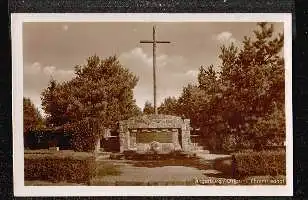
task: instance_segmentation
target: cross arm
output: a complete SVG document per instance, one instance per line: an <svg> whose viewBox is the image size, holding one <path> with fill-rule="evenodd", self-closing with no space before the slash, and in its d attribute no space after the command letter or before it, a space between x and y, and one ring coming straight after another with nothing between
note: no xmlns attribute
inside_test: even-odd
<svg viewBox="0 0 308 200"><path fill-rule="evenodd" d="M169 41L156 41L156 43L172 43Z"/></svg>
<svg viewBox="0 0 308 200"><path fill-rule="evenodd" d="M140 43L153 43L153 40L141 40Z"/></svg>
<svg viewBox="0 0 308 200"><path fill-rule="evenodd" d="M140 43L154 43L153 40L141 40ZM169 41L156 41L156 43L172 43Z"/></svg>

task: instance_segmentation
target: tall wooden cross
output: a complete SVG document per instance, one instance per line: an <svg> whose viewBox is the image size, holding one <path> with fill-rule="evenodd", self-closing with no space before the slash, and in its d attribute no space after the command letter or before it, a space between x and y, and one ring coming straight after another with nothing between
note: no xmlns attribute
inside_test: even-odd
<svg viewBox="0 0 308 200"><path fill-rule="evenodd" d="M154 108L155 114L158 114L156 102L156 44L159 43L170 43L170 41L160 41L156 40L156 27L154 24L153 29L153 40L141 40L140 43L152 43L153 45L153 85L154 101Z"/></svg>

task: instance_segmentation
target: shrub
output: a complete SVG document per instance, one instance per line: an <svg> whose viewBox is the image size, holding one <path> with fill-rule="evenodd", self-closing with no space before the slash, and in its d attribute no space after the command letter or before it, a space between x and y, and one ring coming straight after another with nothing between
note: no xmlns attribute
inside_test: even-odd
<svg viewBox="0 0 308 200"><path fill-rule="evenodd" d="M214 169L215 169L222 172L225 176L231 178L229 177L234 177L234 163L232 158L218 158L217 160L216 158L213 164L214 164Z"/></svg>
<svg viewBox="0 0 308 200"><path fill-rule="evenodd" d="M235 177L238 178L244 178L250 176L254 176L271 175L269 176L285 175L286 171L286 155L285 150L282 150L278 151L271 151L249 152L241 152L233 154L234 155L235 169Z"/></svg>
<svg viewBox="0 0 308 200"><path fill-rule="evenodd" d="M91 178L95 176L96 167L95 158L92 154L87 153L67 152L54 152L56 153L40 154L25 154L25 166L24 170L25 174L25 180L38 180L56 182L60 182L64 181L74 183L85 183L89 185Z"/></svg>
<svg viewBox="0 0 308 200"><path fill-rule="evenodd" d="M231 135L226 135L223 139L222 145L222 149L228 152L230 152L235 151L237 143L237 139L235 135L233 134L229 134Z"/></svg>
<svg viewBox="0 0 308 200"><path fill-rule="evenodd" d="M43 128L35 130L30 131L25 135L24 136L24 147L28 149L48 149L49 147L53 147L57 146L58 147L62 150L63 149L71 149L71 133L65 133L62 127L55 127L53 128Z"/></svg>
<svg viewBox="0 0 308 200"><path fill-rule="evenodd" d="M95 119L87 118L70 124L66 124L65 129L65 131L72 133L71 145L72 145L73 150L82 152L84 151L88 152L92 152L95 150L95 146L96 142L99 137L99 131L97 122Z"/></svg>

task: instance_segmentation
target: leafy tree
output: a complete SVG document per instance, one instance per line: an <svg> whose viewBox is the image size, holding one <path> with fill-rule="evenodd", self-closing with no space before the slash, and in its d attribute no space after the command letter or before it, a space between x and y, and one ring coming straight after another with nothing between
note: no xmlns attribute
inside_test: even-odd
<svg viewBox="0 0 308 200"><path fill-rule="evenodd" d="M220 55L221 65L216 67L220 70L214 70L214 66L204 67L200 67L198 77L198 84L184 87L181 96L176 100L178 115L183 115L191 119L192 126L200 128L202 137L206 143L214 149L226 149L252 148L266 144L264 137L271 142L279 143L284 140L285 132L284 99L284 60L281 54L284 40L283 33L274 38L274 26L264 22L258 23L257 28L254 32L254 37L244 37L243 43L242 47L236 47L233 43L229 46L222 46ZM164 112L172 112L173 108L164 106Z"/></svg>
<svg viewBox="0 0 308 200"><path fill-rule="evenodd" d="M252 128L256 138L260 140L260 142L265 144L266 145L282 145L286 138L285 137L285 127L286 129L285 122L285 115L284 110L278 107L279 106L274 106L274 108L273 112L266 114L263 118L259 118Z"/></svg>
<svg viewBox="0 0 308 200"><path fill-rule="evenodd" d="M258 29L254 31L255 38L251 38L245 37L243 43L243 47L240 51L232 45L228 47L223 46L221 49L222 71L221 76L222 86L226 88L223 94L223 103L221 104L223 109L223 116L225 121L230 128L227 132L233 130L233 134L237 135L241 139L246 138L247 142L258 141L258 136L269 137L271 133L267 131L262 131L252 128L264 120L268 120L268 116L272 116L276 109L280 110L280 114L284 113L284 61L280 53L282 49L284 39L283 34L279 34L277 38L273 38L273 34L274 30L273 26L266 23L258 23ZM284 116L274 118L277 124L284 124ZM242 140L237 143L242 144L246 142ZM264 144L264 141L259 142Z"/></svg>
<svg viewBox="0 0 308 200"><path fill-rule="evenodd" d="M51 79L47 88L42 92L41 97L42 103L42 107L46 114L47 114L46 118L46 122L47 126L52 127L60 126L67 122L69 120L68 119L65 115L67 103L68 102L59 95L63 95L63 92L61 92L62 86L53 79Z"/></svg>
<svg viewBox="0 0 308 200"><path fill-rule="evenodd" d="M154 114L155 112L154 108L151 103L152 102L146 101L143 109L143 114Z"/></svg>
<svg viewBox="0 0 308 200"><path fill-rule="evenodd" d="M178 102L179 115L190 119L195 123L191 124L194 126L198 126L198 122L200 121L200 114L202 111L202 103L204 93L196 86L190 84L183 88L183 89L182 93L177 102Z"/></svg>
<svg viewBox="0 0 308 200"><path fill-rule="evenodd" d="M23 101L23 109L24 127L24 132L25 134L29 132L37 129L43 126L43 119L40 113L36 107L35 109L35 106L30 99L31 98L25 98L24 96Z"/></svg>
<svg viewBox="0 0 308 200"><path fill-rule="evenodd" d="M161 104L158 108L158 113L162 114L171 115L178 115L179 111L178 110L178 103L176 98L174 97L167 97Z"/></svg>
<svg viewBox="0 0 308 200"><path fill-rule="evenodd" d="M77 150L83 150L90 151L94 150L94 141L99 135L103 128L115 128L118 121L129 118L134 115L141 114L133 98L133 89L136 85L138 80L129 70L123 67L115 56L109 57L105 59L101 59L97 56L88 57L86 65L79 65L75 67L75 73L76 77L69 81L59 84L55 84L51 81L50 85L42 94L43 107L48 116L59 125L64 125L68 131L73 132L74 137L74 145Z"/></svg>

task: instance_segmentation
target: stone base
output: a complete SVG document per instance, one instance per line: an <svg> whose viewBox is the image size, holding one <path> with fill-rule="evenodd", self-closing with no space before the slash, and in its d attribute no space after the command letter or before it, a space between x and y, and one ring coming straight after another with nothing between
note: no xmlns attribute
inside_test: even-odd
<svg viewBox="0 0 308 200"><path fill-rule="evenodd" d="M145 134L154 132L153 141L157 141L159 143L158 151L165 152L169 152L179 150L189 151L190 137L190 120L186 119L183 120L181 117L168 115L143 115L135 117L126 120L120 121L119 126L120 152L122 152L136 149L139 152L145 152L149 150L149 144L151 146L151 141L147 141L142 137L137 137L138 134ZM165 136L160 138L157 134L165 134L168 133L172 133L171 139Z"/></svg>
<svg viewBox="0 0 308 200"><path fill-rule="evenodd" d="M49 147L49 150L52 151L59 151L59 147Z"/></svg>

